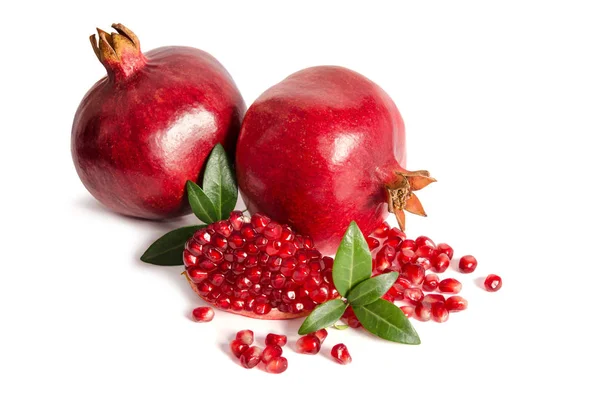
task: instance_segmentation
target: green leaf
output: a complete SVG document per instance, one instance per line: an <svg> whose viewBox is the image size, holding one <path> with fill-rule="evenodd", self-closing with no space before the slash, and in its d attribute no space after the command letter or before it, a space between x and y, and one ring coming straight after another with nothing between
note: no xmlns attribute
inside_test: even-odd
<svg viewBox="0 0 600 397"><path fill-rule="evenodd" d="M143 254L140 259L144 262L157 265L168 266L172 266L183 265L182 255L186 241L193 236L196 231L206 226L204 225L195 225L180 228L167 233L151 244L149 248Z"/></svg>
<svg viewBox="0 0 600 397"><path fill-rule="evenodd" d="M363 306L372 303L383 296L392 286L399 276L398 272L390 272L363 281L351 290L348 295L348 301L352 307Z"/></svg>
<svg viewBox="0 0 600 397"><path fill-rule="evenodd" d="M392 303L382 299L379 299L369 305L353 307L354 312L358 319L364 327L366 329L373 334L387 340L400 343L407 344L416 345L420 344L420 338L403 312Z"/></svg>
<svg viewBox="0 0 600 397"><path fill-rule="evenodd" d="M204 192L214 205L216 217L220 220L226 218L235 207L238 195L238 189L234 173L225 151L221 144L217 144L213 149L208 159L204 175L202 188Z"/></svg>
<svg viewBox="0 0 600 397"><path fill-rule="evenodd" d="M214 205L201 188L195 183L188 180L186 184L189 203L194 213L199 219L208 224L213 223L219 220L216 214Z"/></svg>
<svg viewBox="0 0 600 397"><path fill-rule="evenodd" d="M333 327L334 328L337 330L345 330L349 328L349 325L345 324L334 324Z"/></svg>
<svg viewBox="0 0 600 397"><path fill-rule="evenodd" d="M349 291L354 287L371 276L372 270L372 258L366 241L361 231L356 223L353 220L345 233L336 254L332 272L334 284L341 296L346 297Z"/></svg>
<svg viewBox="0 0 600 397"><path fill-rule="evenodd" d="M305 320L301 326L298 332L301 336L327 327L333 324L341 318L348 305L340 299L333 299L322 304L316 307Z"/></svg>

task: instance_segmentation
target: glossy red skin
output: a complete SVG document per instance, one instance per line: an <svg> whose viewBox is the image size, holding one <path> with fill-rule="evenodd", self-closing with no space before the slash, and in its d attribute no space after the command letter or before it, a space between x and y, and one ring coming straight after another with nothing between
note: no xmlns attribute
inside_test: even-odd
<svg viewBox="0 0 600 397"><path fill-rule="evenodd" d="M72 132L72 155L78 173L85 186L94 197L112 210L125 215L150 219L164 219L178 216L191 212L184 195L186 180L196 181L212 148L218 143L223 144L230 156L234 155L236 142L245 108L245 104L232 78L220 63L208 53L189 47L163 47L145 53L146 63L129 78L116 80L106 77L96 83L84 97L75 116Z"/></svg>
<svg viewBox="0 0 600 397"><path fill-rule="evenodd" d="M396 171L403 171L405 166L405 131L402 117L390 97L377 85L360 74L341 67L319 66L299 71L266 91L248 109L242 125L236 156L238 182L244 201L251 212L262 212L279 221L292 224L298 233L310 235L314 239L316 247L325 254L334 253L347 227L353 219L367 236L387 217L387 197L384 184L390 181Z"/></svg>

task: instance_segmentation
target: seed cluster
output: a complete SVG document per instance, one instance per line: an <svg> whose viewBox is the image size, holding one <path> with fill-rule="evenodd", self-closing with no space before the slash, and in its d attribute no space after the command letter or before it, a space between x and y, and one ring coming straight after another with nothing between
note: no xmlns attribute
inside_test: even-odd
<svg viewBox="0 0 600 397"><path fill-rule="evenodd" d="M333 258L324 257L314 247L312 239L296 234L289 226L280 224L259 213L248 219L239 211L233 211L228 219L217 222L197 231L192 238L187 241L183 256L187 276L197 287L198 293L207 301L224 310L249 313L253 316L264 316L276 308L279 312L296 314L310 312L319 304L339 296L333 284L332 277Z"/></svg>

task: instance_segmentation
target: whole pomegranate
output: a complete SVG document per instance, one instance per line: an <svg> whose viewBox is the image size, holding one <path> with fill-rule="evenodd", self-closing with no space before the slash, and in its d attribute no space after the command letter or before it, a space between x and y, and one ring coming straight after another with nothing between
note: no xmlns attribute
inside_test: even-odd
<svg viewBox="0 0 600 397"><path fill-rule="evenodd" d="M79 177L93 196L112 210L125 215L150 219L160 219L178 216L190 212L184 196L186 180L196 181L212 148L219 142L233 155L245 107L245 103L230 75L218 61L206 52L191 47L161 47L143 54L137 36L122 24L113 24L116 33L110 34L98 29L99 41L94 34L90 37L95 54L107 70L107 76L96 83L84 97L75 115L72 131L72 155Z"/></svg>
<svg viewBox="0 0 600 397"><path fill-rule="evenodd" d="M262 212L276 220L289 223L300 233L309 235L314 239L316 247L327 254L335 251L348 225L355 220L366 236L381 224L388 211L395 213L402 228L404 227L404 210L424 216L425 212L413 191L420 189L435 180L425 171L408 172L405 168L406 156L404 121L390 97L377 85L363 76L346 68L331 66L320 66L301 70L264 92L250 107L244 119L237 148L236 158L238 183L245 202L251 212Z"/></svg>
<svg viewBox="0 0 600 397"><path fill-rule="evenodd" d="M261 319L285 319L306 316L319 304L339 296L332 280L333 258L324 257L315 249L311 238L296 234L289 226L280 224L259 213L253 215L251 219L245 218L241 211L233 211L228 219L219 221L197 231L186 243L183 258L189 283L199 296L216 307L234 313Z"/></svg>

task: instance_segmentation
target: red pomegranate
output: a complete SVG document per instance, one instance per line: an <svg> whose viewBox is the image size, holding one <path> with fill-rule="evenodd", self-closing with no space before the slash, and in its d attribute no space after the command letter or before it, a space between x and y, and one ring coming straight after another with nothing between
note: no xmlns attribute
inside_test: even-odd
<svg viewBox="0 0 600 397"><path fill-rule="evenodd" d="M297 72L266 91L249 108L242 125L236 156L238 182L245 202L251 212L262 212L276 220L289 223L300 233L309 235L314 239L316 247L327 254L335 251L346 229L353 219L368 236L382 223L388 211L395 213L402 229L404 225L404 210L424 216L425 212L413 192L422 188L435 180L425 171L408 172L405 168L406 156L404 121L390 97L377 85L360 74L342 67L318 66Z"/></svg>
<svg viewBox="0 0 600 397"><path fill-rule="evenodd" d="M99 42L93 34L90 39L97 57L105 67L108 75L96 83L84 97L75 115L72 131L72 155L79 177L93 196L112 210L125 215L150 219L160 219L178 216L190 212L184 196L186 180L196 181L212 148L219 142L233 155L245 107L245 103L231 77L222 65L208 53L189 47L161 47L143 54L137 36L121 24L113 24L116 33L110 34L98 29Z"/></svg>

